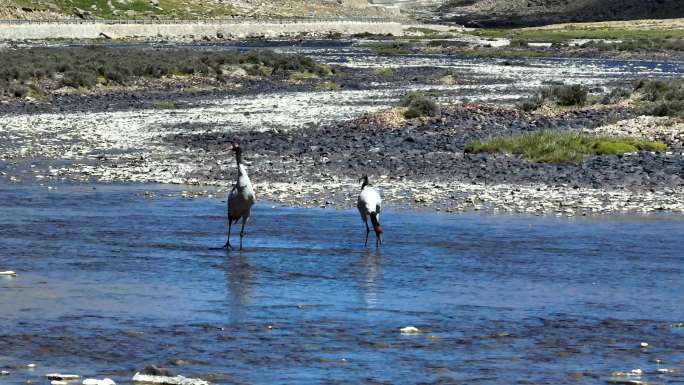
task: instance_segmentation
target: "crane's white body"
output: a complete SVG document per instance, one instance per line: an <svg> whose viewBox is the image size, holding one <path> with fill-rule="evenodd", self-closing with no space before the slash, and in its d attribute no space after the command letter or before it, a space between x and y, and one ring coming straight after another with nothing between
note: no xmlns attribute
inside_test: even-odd
<svg viewBox="0 0 684 385"><path fill-rule="evenodd" d="M366 232L365 245L367 246L368 237L370 230L368 224L368 219L370 218L376 233L377 240L376 241L376 247L381 243L380 235L381 231L379 221L382 203L381 197L378 191L374 188L364 183L362 190L358 197L357 206L362 219L366 226Z"/></svg>
<svg viewBox="0 0 684 385"><path fill-rule="evenodd" d="M229 194L227 205L228 205L228 214L229 220L236 221L241 218L245 220L250 217L252 205L256 202L254 191L245 167L241 163L238 167L238 180L232 189Z"/></svg>
<svg viewBox="0 0 684 385"><path fill-rule="evenodd" d="M364 221L367 221L368 217L373 213L376 213L378 220L380 214L382 201L379 192L375 188L368 186L364 186L358 198L357 207L361 216Z"/></svg>
<svg viewBox="0 0 684 385"><path fill-rule="evenodd" d="M236 158L237 162L238 176L237 181L229 193L227 201L228 223L228 239L224 247L231 249L230 236L232 224L241 219L240 244L240 250L242 250L242 243L244 235L244 228L247 221L251 214L251 208L256 200L254 190L245 167L241 163L241 157L238 148L238 153Z"/></svg>

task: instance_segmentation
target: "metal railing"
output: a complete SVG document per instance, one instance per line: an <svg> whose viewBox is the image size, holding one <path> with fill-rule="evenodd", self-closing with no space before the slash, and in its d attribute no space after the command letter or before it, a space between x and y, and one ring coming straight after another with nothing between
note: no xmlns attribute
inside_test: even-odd
<svg viewBox="0 0 684 385"><path fill-rule="evenodd" d="M295 18L233 18L211 19L161 19L157 18L137 19L84 19L76 18L54 19L35 20L15 19L0 19L0 24L11 24L15 25L28 24L288 24L311 23L348 22L371 23L379 23L400 22L400 18L378 17L299 17Z"/></svg>

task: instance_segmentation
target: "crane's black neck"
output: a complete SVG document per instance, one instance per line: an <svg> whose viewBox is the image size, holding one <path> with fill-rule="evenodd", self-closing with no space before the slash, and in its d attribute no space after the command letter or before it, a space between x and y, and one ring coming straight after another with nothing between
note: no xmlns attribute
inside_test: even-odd
<svg viewBox="0 0 684 385"><path fill-rule="evenodd" d="M362 177L362 184L361 189L365 188L366 186L370 186L370 185L367 174Z"/></svg>
<svg viewBox="0 0 684 385"><path fill-rule="evenodd" d="M240 147L237 147L235 150L236 162L238 166L242 163L242 151Z"/></svg>

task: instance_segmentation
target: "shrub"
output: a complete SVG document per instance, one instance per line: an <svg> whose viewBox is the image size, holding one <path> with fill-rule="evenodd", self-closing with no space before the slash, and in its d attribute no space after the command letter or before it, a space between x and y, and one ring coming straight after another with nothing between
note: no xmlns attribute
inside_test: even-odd
<svg viewBox="0 0 684 385"><path fill-rule="evenodd" d="M403 97L400 102L400 105L408 108L404 113L404 117L408 119L414 119L414 118L430 116L430 117L439 116L441 112L439 107L435 101L427 96L428 94L424 92L416 91L418 92L410 92Z"/></svg>
<svg viewBox="0 0 684 385"><path fill-rule="evenodd" d="M439 97L441 93L439 91L431 90L425 91L411 91L405 94L400 100L399 105L405 107L409 107L414 100L426 98L430 98Z"/></svg>
<svg viewBox="0 0 684 385"><path fill-rule="evenodd" d="M92 73L76 70L78 71L70 71L64 74L61 83L64 86L76 88L82 87L87 88L93 87L97 82L96 76Z"/></svg>
<svg viewBox="0 0 684 385"><path fill-rule="evenodd" d="M587 98L588 94L588 90L583 86L576 84L570 85L557 86L553 88L552 93L556 102L560 105L567 106L582 105L586 103Z"/></svg>
<svg viewBox="0 0 684 385"><path fill-rule="evenodd" d="M638 110L641 114L657 116L684 116L684 81L676 79L670 80L642 80L636 83L635 89L640 95L640 101L637 106Z"/></svg>
<svg viewBox="0 0 684 385"><path fill-rule="evenodd" d="M240 67L264 77L279 76L286 78L293 73L304 73L327 77L333 73L333 68L318 63L306 56L279 54L269 50L254 50L243 52L236 50L221 50L213 51L182 49L162 49L110 48L99 46L77 48L32 48L6 51L0 57L0 78L3 95L10 96L15 93L7 87L11 84L24 82L38 85L42 79L59 79L59 85L71 87L91 87L97 84L98 78L111 84L125 84L136 78L159 78L174 75L195 75L210 78L220 78L224 68L228 66Z"/></svg>
<svg viewBox="0 0 684 385"><path fill-rule="evenodd" d="M638 111L644 115L666 117L666 116L673 117L677 117L684 116L684 101L680 100L674 100L672 101L666 101L650 102L640 103Z"/></svg>
<svg viewBox="0 0 684 385"><path fill-rule="evenodd" d="M518 103L518 108L524 111L528 112L536 110L542 107L545 99L541 94L535 94L530 97Z"/></svg>
<svg viewBox="0 0 684 385"><path fill-rule="evenodd" d="M28 91L28 89L22 85L19 85L15 84L10 87L10 91L12 96L19 98L22 98L27 95Z"/></svg>
<svg viewBox="0 0 684 385"><path fill-rule="evenodd" d="M575 84L573 85L560 85L543 88L522 102L518 103L518 108L519 108L525 111L532 111L541 107L547 99L563 106L580 106L586 103L588 95L588 89L581 85Z"/></svg>
<svg viewBox="0 0 684 385"><path fill-rule="evenodd" d="M614 104L622 100L629 98L631 95L631 91L624 88L617 87L619 88L614 88L611 92L603 96L601 100L601 104Z"/></svg>

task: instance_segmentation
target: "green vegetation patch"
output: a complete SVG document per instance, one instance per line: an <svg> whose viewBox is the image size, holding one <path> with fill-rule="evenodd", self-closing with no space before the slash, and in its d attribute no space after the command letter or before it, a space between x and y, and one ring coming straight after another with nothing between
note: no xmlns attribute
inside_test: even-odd
<svg viewBox="0 0 684 385"><path fill-rule="evenodd" d="M406 94L400 101L400 106L409 108L404 113L404 117L407 119L412 119L422 117L435 117L440 115L441 111L437 103L431 97L438 96L438 92L426 91L413 91Z"/></svg>
<svg viewBox="0 0 684 385"><path fill-rule="evenodd" d="M639 93L640 98L637 104L639 113L646 115L659 116L684 117L684 80L680 79L672 79L670 80L641 80L635 86L635 91Z"/></svg>
<svg viewBox="0 0 684 385"><path fill-rule="evenodd" d="M605 105L614 104L626 99L630 98L632 94L631 90L619 87L613 89L608 93L601 98L600 103Z"/></svg>
<svg viewBox="0 0 684 385"><path fill-rule="evenodd" d="M321 83L316 86L316 90L323 91L336 91L340 89L341 87L340 85L334 82L330 81L326 81Z"/></svg>
<svg viewBox="0 0 684 385"><path fill-rule="evenodd" d="M367 48L379 55L389 56L396 55L407 55L412 53L410 44L404 42L378 43L372 42L374 43L367 43L361 46Z"/></svg>
<svg viewBox="0 0 684 385"><path fill-rule="evenodd" d="M374 71L374 72L377 76L384 77L389 77L395 75L395 70L391 68L379 68Z"/></svg>
<svg viewBox="0 0 684 385"><path fill-rule="evenodd" d="M562 42L574 39L592 39L615 40L649 40L672 39L684 39L684 29L641 29L609 28L589 27L585 28L575 27L576 28L566 27L567 28L549 29L479 29L472 32L478 36L492 38L506 38L529 42Z"/></svg>
<svg viewBox="0 0 684 385"><path fill-rule="evenodd" d="M161 101L154 104L154 107L158 109L177 109L178 107L177 103L174 101L169 101Z"/></svg>
<svg viewBox="0 0 684 385"><path fill-rule="evenodd" d="M548 57L552 53L539 50L521 49L487 49L483 49L467 50L462 52L463 56L471 58L502 58L506 59L540 57Z"/></svg>
<svg viewBox="0 0 684 385"><path fill-rule="evenodd" d="M536 162L569 163L578 162L588 155L615 155L640 151L666 151L667 147L664 143L627 137L616 137L596 136L584 133L552 131L542 131L515 136L494 138L487 140L480 140L467 143L465 153L502 153L520 155L529 160Z"/></svg>
<svg viewBox="0 0 684 385"><path fill-rule="evenodd" d="M416 33L421 33L425 35L430 35L441 34L442 32L438 30L425 27L411 27L406 30L407 32Z"/></svg>
<svg viewBox="0 0 684 385"><path fill-rule="evenodd" d="M111 1L105 0L14 0L18 6L32 9L53 11L75 16L74 7L86 12L85 17L111 19L124 18L128 19L149 18L155 17L164 18L193 19L199 17L225 17L237 15L236 9L227 2L218 2L206 7L200 2L185 0L160 0L156 2L144 0Z"/></svg>
<svg viewBox="0 0 684 385"><path fill-rule="evenodd" d="M570 85L560 85L551 87L547 87L542 89L530 97L519 104L519 108L520 108L526 111L532 111L538 109L547 101L551 101L561 106L581 106L586 103L588 96L588 89L584 86L577 84L572 84Z"/></svg>
<svg viewBox="0 0 684 385"><path fill-rule="evenodd" d="M625 52L665 50L670 51L684 51L684 39L680 38L656 38L654 39L628 40L617 43L598 41L589 42L582 47L585 48L592 48L601 51L621 51Z"/></svg>
<svg viewBox="0 0 684 385"><path fill-rule="evenodd" d="M0 55L0 96L13 97L24 97L31 87L39 89L43 86L54 88L67 87L88 89L98 85L126 85L138 79L147 78L157 79L163 77L195 75L222 80L227 69L243 68L246 72L257 76L286 78L295 73L310 77L325 77L333 72L329 66L319 64L307 56L279 54L268 50L257 50L242 52L235 50L208 51L185 49L138 49L110 48L99 46L92 46L84 48L33 48L7 51Z"/></svg>
<svg viewBox="0 0 684 385"><path fill-rule="evenodd" d="M431 40L427 41L427 47L453 48L463 48L467 47L471 44L466 41L454 40L440 39Z"/></svg>

